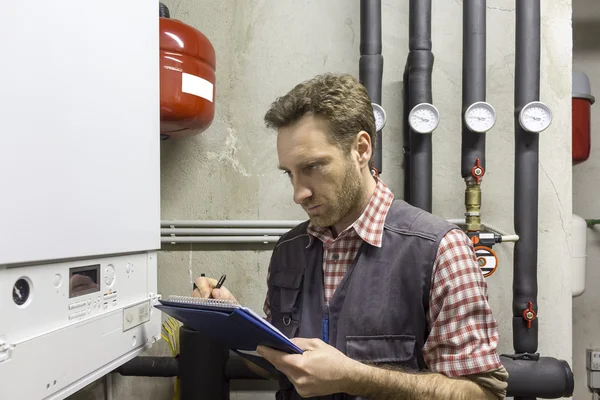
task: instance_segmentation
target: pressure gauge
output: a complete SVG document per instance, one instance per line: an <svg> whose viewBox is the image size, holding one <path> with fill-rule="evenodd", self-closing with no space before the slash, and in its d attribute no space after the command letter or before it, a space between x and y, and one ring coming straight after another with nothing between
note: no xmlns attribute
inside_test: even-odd
<svg viewBox="0 0 600 400"><path fill-rule="evenodd" d="M376 127L376 131L381 131L384 127L386 123L386 114L384 109L379 104L373 103L372 104L374 114Z"/></svg>
<svg viewBox="0 0 600 400"><path fill-rule="evenodd" d="M466 109L465 114L465 122L467 126L471 131L479 133L487 132L489 130L493 127L496 121L496 114L494 109L488 102L475 102Z"/></svg>
<svg viewBox="0 0 600 400"><path fill-rule="evenodd" d="M529 103L523 107L519 114L519 123L523 129L530 132L537 133L544 131L550 124L552 120L552 115L550 110L544 103L537 101Z"/></svg>
<svg viewBox="0 0 600 400"><path fill-rule="evenodd" d="M414 106L410 112L408 117L408 121L411 129L418 133L426 134L431 132L436 129L439 123L439 113L436 107L429 103L421 103Z"/></svg>

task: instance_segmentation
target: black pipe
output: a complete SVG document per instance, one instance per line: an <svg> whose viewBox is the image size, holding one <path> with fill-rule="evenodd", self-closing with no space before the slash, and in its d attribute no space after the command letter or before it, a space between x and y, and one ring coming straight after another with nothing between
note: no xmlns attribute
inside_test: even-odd
<svg viewBox="0 0 600 400"><path fill-rule="evenodd" d="M381 105L382 97L382 82L383 70L382 41L381 4L381 0L361 0L360 5L360 35L361 39L360 46L359 73L359 80L366 88L372 102ZM382 171L382 131L376 133L373 166L380 174Z"/></svg>
<svg viewBox="0 0 600 400"><path fill-rule="evenodd" d="M180 393L180 400L194 400L200 398L204 398L212 400L229 400L229 382L226 378L226 367L229 357L229 350L202 334L184 325L179 329L180 349L179 361Z"/></svg>
<svg viewBox="0 0 600 400"><path fill-rule="evenodd" d="M464 119L464 113L470 105L476 102L486 100L486 0L471 0L463 2L463 43L462 74L462 109L463 115L461 153L461 173L463 178L471 177L471 171L478 158L485 171L485 133L472 132L467 126Z"/></svg>
<svg viewBox="0 0 600 400"><path fill-rule="evenodd" d="M402 125L403 135L403 153L404 157L403 162L404 180L403 184L404 188L404 199L410 203L411 194L410 191L410 167L411 163L410 154L410 129L408 120L408 116L410 111L409 104L409 80L408 78L409 62L407 58L403 75L403 116L404 116Z"/></svg>
<svg viewBox="0 0 600 400"><path fill-rule="evenodd" d="M432 49L431 32L431 16L432 4L431 0L409 0L409 50L424 50L431 51Z"/></svg>
<svg viewBox="0 0 600 400"><path fill-rule="evenodd" d="M432 134L421 134L410 129L410 168L409 172L410 198L409 203L428 212L432 212ZM408 104L409 110L419 103L432 103L432 74L434 58L432 51L417 50L409 52L408 61Z"/></svg>
<svg viewBox="0 0 600 400"><path fill-rule="evenodd" d="M138 376L161 377L171 377L178 376L178 359L174 357L150 356L139 356L141 357L136 357L117 368L114 372L116 372L124 376Z"/></svg>
<svg viewBox="0 0 600 400"><path fill-rule="evenodd" d="M512 357L503 355L499 358L509 374L507 393L507 397L513 397L522 399L539 397L544 398L552 398L571 397L574 390L574 377L569 365L566 361L548 357L541 357L537 360L531 360L515 359Z"/></svg>
<svg viewBox="0 0 600 400"><path fill-rule="evenodd" d="M169 10L167 6L161 2L159 2L159 17L164 18L170 18L170 14Z"/></svg>
<svg viewBox="0 0 600 400"><path fill-rule="evenodd" d="M515 166L514 223L516 234L520 236L514 247L513 300L513 336L515 353L536 353L538 345L538 318L531 321L530 328L522 313L528 308L528 303L532 302L532 308L537 314L537 296L538 292L537 275L538 227L538 176L539 138L537 133L527 132L520 126L518 116L520 110L529 102L539 100L540 84L540 0L516 1L516 39L515 74L515 119L514 123L515 135Z"/></svg>

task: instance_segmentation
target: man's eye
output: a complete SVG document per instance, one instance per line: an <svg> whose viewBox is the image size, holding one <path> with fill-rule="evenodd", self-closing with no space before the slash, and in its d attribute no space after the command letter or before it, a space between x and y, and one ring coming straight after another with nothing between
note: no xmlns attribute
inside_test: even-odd
<svg viewBox="0 0 600 400"><path fill-rule="evenodd" d="M292 176L292 175L291 171L284 171L283 174L288 176L290 179Z"/></svg>

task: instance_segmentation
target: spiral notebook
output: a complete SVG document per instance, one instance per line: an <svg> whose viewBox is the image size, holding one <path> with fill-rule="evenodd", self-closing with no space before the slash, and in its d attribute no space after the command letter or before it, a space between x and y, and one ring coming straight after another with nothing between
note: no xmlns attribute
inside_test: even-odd
<svg viewBox="0 0 600 400"><path fill-rule="evenodd" d="M242 355L254 352L259 344L285 352L301 354L302 350L280 331L266 320L250 309L228 300L199 298L195 297L171 295L165 300L159 300L160 304L155 305L156 308L178 320L189 327L206 335L216 342Z"/></svg>

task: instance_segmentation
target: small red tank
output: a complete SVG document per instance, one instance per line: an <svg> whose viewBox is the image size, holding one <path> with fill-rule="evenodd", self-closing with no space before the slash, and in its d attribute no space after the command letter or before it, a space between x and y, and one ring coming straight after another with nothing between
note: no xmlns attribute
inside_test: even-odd
<svg viewBox="0 0 600 400"><path fill-rule="evenodd" d="M214 48L206 36L194 28L180 21L170 18L169 12L166 6L160 2L159 26L160 32L160 105L161 139L175 138L196 135L206 130L212 123L214 116L216 58Z"/></svg>

